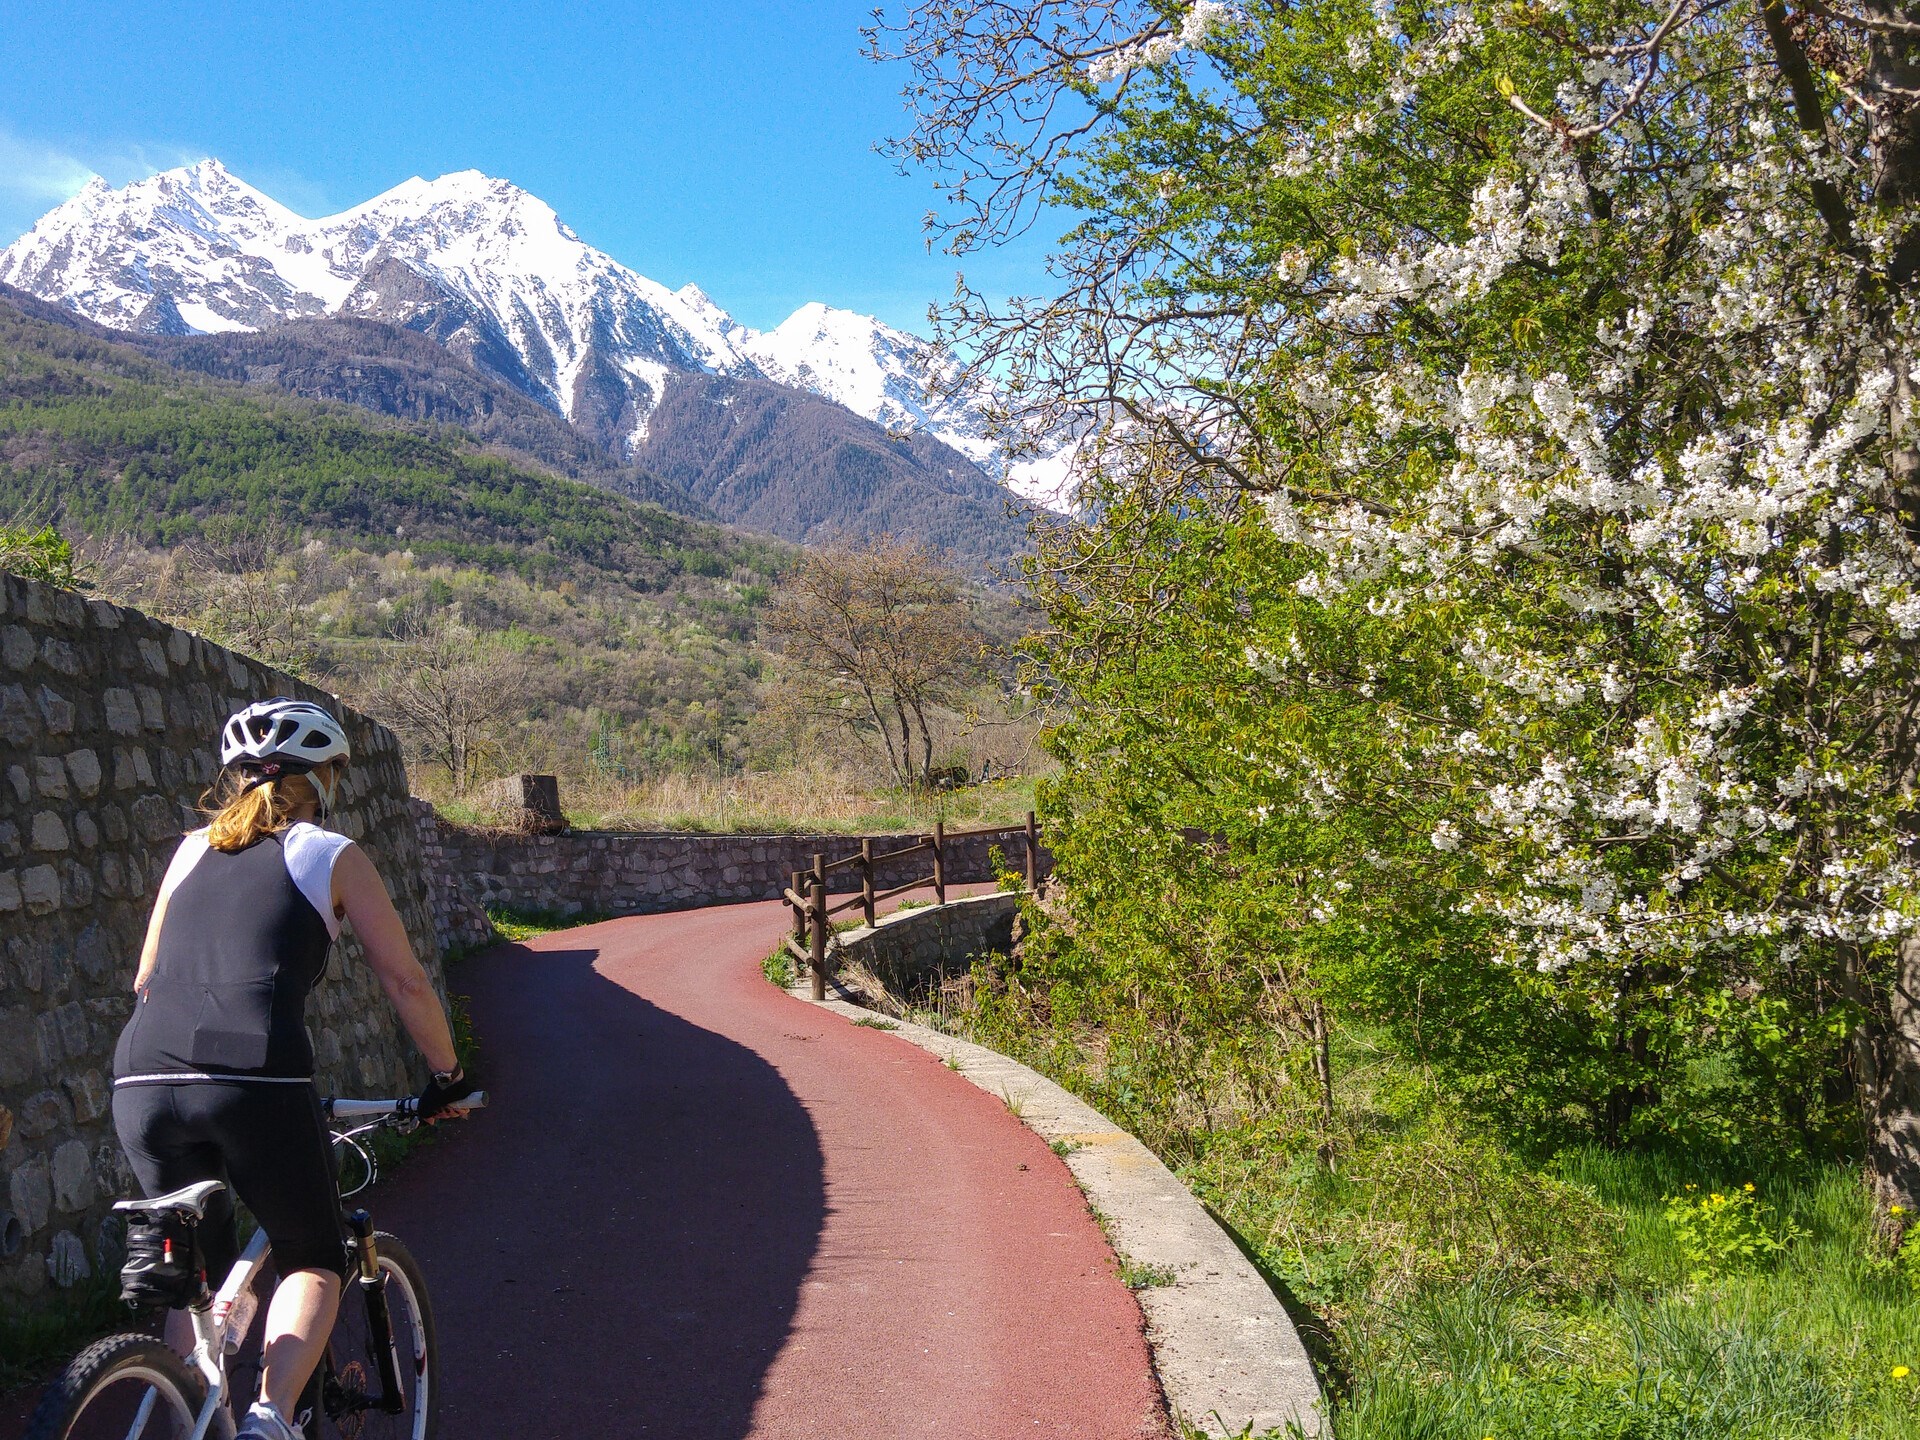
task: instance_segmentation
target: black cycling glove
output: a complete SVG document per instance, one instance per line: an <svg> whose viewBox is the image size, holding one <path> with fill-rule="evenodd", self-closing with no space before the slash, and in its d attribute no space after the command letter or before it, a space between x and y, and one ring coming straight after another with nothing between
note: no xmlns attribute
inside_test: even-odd
<svg viewBox="0 0 1920 1440"><path fill-rule="evenodd" d="M443 1083L439 1078L431 1078L416 1099L416 1114L419 1119L428 1120L443 1114L455 1103L464 1099L483 1088L476 1074L470 1069L456 1070L453 1078Z"/></svg>

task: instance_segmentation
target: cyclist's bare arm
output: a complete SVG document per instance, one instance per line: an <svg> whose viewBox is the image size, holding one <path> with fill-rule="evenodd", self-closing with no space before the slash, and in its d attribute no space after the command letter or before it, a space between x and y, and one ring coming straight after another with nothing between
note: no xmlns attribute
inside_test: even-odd
<svg viewBox="0 0 1920 1440"><path fill-rule="evenodd" d="M384 884L370 859L356 844L349 844L339 853L332 870L332 890L336 913L349 919L371 965L407 1031L435 1072L452 1071L458 1066L457 1056L447 1017L424 969L416 958L403 925Z"/></svg>
<svg viewBox="0 0 1920 1440"><path fill-rule="evenodd" d="M164 897L159 900L151 914L143 943L140 959L133 985L136 994L143 991L150 977L157 960L157 953L160 933L169 897Z"/></svg>

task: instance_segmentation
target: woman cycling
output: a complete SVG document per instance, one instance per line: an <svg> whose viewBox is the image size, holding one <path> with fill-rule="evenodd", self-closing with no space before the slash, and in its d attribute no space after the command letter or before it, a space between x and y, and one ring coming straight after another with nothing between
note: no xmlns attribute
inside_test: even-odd
<svg viewBox="0 0 1920 1440"><path fill-rule="evenodd" d="M278 698L252 705L229 718L221 733L222 779L212 794L211 823L183 838L159 888L135 980L136 1004L115 1051L114 1122L135 1175L149 1199L208 1178L225 1180L266 1231L281 1278L267 1313L260 1396L239 1431L251 1440L298 1440L290 1419L332 1327L347 1264L331 1145L313 1079L313 1052L303 1017L307 995L322 976L342 918L349 920L389 1000L435 1074L420 1098L421 1115L432 1116L474 1088L461 1073L446 1015L372 862L351 840L316 825L331 807L351 754L346 734L331 714L311 702ZM218 1283L239 1254L231 1202L222 1194L199 1231L208 1274ZM169 1337L179 1345L185 1330L176 1311Z"/></svg>

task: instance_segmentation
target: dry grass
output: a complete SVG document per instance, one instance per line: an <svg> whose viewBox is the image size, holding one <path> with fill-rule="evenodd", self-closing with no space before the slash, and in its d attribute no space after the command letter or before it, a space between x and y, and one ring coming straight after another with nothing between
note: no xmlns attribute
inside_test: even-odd
<svg viewBox="0 0 1920 1440"><path fill-rule="evenodd" d="M673 772L633 782L607 777L561 781L561 804L570 822L578 829L726 833L818 833L918 832L937 822L966 827L1021 823L1033 803L1033 781L1023 776L944 792L921 792L878 786L852 768L828 765L729 774ZM482 825L501 820L475 804L434 793L431 783L422 790L451 819Z"/></svg>

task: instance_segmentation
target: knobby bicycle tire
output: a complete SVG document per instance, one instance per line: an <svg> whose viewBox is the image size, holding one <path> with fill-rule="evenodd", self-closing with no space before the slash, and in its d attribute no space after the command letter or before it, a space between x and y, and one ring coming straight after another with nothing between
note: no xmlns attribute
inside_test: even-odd
<svg viewBox="0 0 1920 1440"><path fill-rule="evenodd" d="M206 1394L203 1380L164 1343L144 1334L126 1333L107 1337L84 1348L47 1387L34 1413L24 1440L184 1440L190 1434ZM143 1403L147 1413L143 1422L140 1414Z"/></svg>
<svg viewBox="0 0 1920 1440"><path fill-rule="evenodd" d="M356 1275L348 1277L322 1369L318 1400L307 1434L315 1440L434 1440L439 1382L435 1328L424 1275L404 1244L389 1232L375 1232L374 1239L382 1277L380 1292L385 1299L404 1401L402 1412L394 1414L370 1405L382 1394L377 1351L369 1321L368 1297Z"/></svg>

